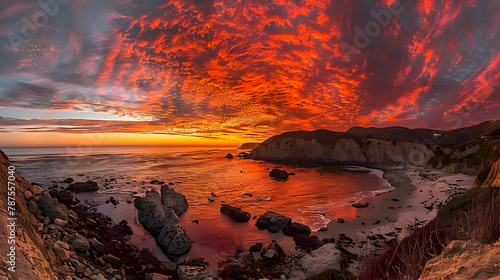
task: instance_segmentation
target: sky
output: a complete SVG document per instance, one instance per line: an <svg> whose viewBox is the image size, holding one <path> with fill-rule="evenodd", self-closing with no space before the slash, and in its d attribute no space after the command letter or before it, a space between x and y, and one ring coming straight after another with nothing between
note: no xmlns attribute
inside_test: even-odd
<svg viewBox="0 0 500 280"><path fill-rule="evenodd" d="M453 129L500 117L500 2L495 0L421 0L417 1L377 0L291 0L214 0L108 0L22 0L14 1L0 0L0 146L28 146L75 145L97 136L103 145L235 145L242 142L257 142L284 131L325 129L343 131L353 126L397 126Z"/></svg>

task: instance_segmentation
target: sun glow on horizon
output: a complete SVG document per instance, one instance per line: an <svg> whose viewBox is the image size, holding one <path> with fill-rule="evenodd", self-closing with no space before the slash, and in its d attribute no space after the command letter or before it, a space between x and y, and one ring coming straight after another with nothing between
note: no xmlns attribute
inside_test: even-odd
<svg viewBox="0 0 500 280"><path fill-rule="evenodd" d="M1 133L2 139L2 145L0 148L19 147L60 147L99 146L170 146L211 147L239 147L245 140L234 138L230 140L212 139L189 136L160 134L120 133L80 133L82 134L50 132L48 133L24 132L13 132L9 133Z"/></svg>

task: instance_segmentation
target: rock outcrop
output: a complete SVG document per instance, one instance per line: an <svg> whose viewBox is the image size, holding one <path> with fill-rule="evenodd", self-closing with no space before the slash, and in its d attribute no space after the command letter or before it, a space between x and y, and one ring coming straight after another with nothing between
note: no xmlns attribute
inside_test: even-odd
<svg viewBox="0 0 500 280"><path fill-rule="evenodd" d="M256 223L256 225L260 230L268 229L269 232L277 232L281 231L287 227L290 226L291 222L291 218L282 215L271 211L267 211L266 213L259 217Z"/></svg>
<svg viewBox="0 0 500 280"><path fill-rule="evenodd" d="M250 157L254 159L275 161L296 162L306 162L329 163L341 162L358 163L374 162L389 163L407 163L419 165L425 165L435 154L428 145L405 141L392 141L368 138L364 139L346 135L340 136L336 133L331 135L331 138L327 141L323 141L315 136L316 132L308 132L313 135L307 137L303 137L299 134L290 133L272 137L254 149L251 153ZM299 132L303 134L307 132Z"/></svg>
<svg viewBox="0 0 500 280"><path fill-rule="evenodd" d="M99 188L98 184L96 182L92 181L88 181L84 182L78 182L70 184L68 188L69 191L78 192L90 192L97 191Z"/></svg>
<svg viewBox="0 0 500 280"><path fill-rule="evenodd" d="M449 243L440 255L427 262L420 278L421 280L440 279L500 279L500 252L500 240L493 244L486 244L475 241L465 241L457 240Z"/></svg>
<svg viewBox="0 0 500 280"><path fill-rule="evenodd" d="M188 209L188 204L186 199L184 195L175 191L175 190L168 187L168 185L162 185L161 188L161 202L164 208L166 209L170 209L174 210L175 214L179 216L183 213Z"/></svg>
<svg viewBox="0 0 500 280"><path fill-rule="evenodd" d="M259 145L261 144L259 143L245 143L241 145L238 149L248 150L253 149Z"/></svg>
<svg viewBox="0 0 500 280"><path fill-rule="evenodd" d="M221 212L229 217L235 221L240 222L247 222L251 219L251 214L248 212L241 210L241 208L231 206L226 204L222 204L220 211Z"/></svg>
<svg viewBox="0 0 500 280"><path fill-rule="evenodd" d="M500 146L498 144L492 147L492 151L489 159L482 163L481 169L480 169L477 177L474 181L474 188L496 187L500 187Z"/></svg>
<svg viewBox="0 0 500 280"><path fill-rule="evenodd" d="M332 269L341 270L340 263L342 258L341 253L336 247L336 245L332 243L328 243L317 249L313 251L301 258L299 262L302 266L306 273L306 277L314 277L322 272L327 269Z"/></svg>
<svg viewBox="0 0 500 280"><path fill-rule="evenodd" d="M184 229L179 224L178 216L185 212L188 208L187 201L183 195L171 189L166 185L163 185L161 190L162 196L156 191L152 190L147 192L145 198L137 198L135 201L135 206L138 210L138 218L140 222L144 227L156 240L158 245L167 256L173 257L177 257L187 253L191 247L191 242Z"/></svg>
<svg viewBox="0 0 500 280"><path fill-rule="evenodd" d="M482 159L487 158L488 146L488 141L500 138L500 121L488 121L477 125L449 131L436 131L429 129L412 129L401 127L377 128L368 128L354 127L344 133L324 130L287 132L270 138L252 150L249 157L253 159L294 163L345 163L354 164L377 163L403 163L423 166L429 164L446 172L453 173L477 174Z"/></svg>
<svg viewBox="0 0 500 280"><path fill-rule="evenodd" d="M284 171L286 170L277 169L279 168L274 168L269 174L269 176L278 179L287 179L289 176L288 172Z"/></svg>
<svg viewBox="0 0 500 280"><path fill-rule="evenodd" d="M274 260L281 259L279 258L284 258L286 255L282 248L281 247L275 239L264 244L263 245L260 251L260 255L263 261Z"/></svg>

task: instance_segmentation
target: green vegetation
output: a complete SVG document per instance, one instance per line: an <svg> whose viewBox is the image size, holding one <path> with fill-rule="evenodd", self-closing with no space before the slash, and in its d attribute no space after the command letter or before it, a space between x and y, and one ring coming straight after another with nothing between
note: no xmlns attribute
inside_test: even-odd
<svg viewBox="0 0 500 280"><path fill-rule="evenodd" d="M481 148L476 152L465 157L465 159L467 163L467 167L470 168L475 166L479 166L482 162L484 160L485 160L490 157L490 156L492 152L492 147L490 146L486 146Z"/></svg>
<svg viewBox="0 0 500 280"><path fill-rule="evenodd" d="M484 188L481 188L483 189L474 189L464 193L461 195L453 197L446 205L444 209L441 210L438 214L437 219L452 215L453 214L458 215L461 209L463 209L466 205L470 204L475 197L486 190L488 189Z"/></svg>
<svg viewBox="0 0 500 280"><path fill-rule="evenodd" d="M442 164L442 166L446 166L451 163L453 162L453 161L448 154L444 154L446 155L440 155L432 158L426 163L436 168L441 162Z"/></svg>

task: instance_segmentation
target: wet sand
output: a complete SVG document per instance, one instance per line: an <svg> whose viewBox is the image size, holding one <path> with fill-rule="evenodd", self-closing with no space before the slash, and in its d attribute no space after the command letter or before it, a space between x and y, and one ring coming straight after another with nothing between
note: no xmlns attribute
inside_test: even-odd
<svg viewBox="0 0 500 280"><path fill-rule="evenodd" d="M344 242L344 247L355 254L366 255L382 250L385 245L385 241L398 240L408 235L414 225L420 226L433 219L436 215L440 206L445 204L452 196L466 191L472 188L472 183L475 177L462 174L448 174L437 170L408 165L374 165L368 167L384 170L384 176L396 189L388 193L369 198L364 198L360 202L369 202L368 208L355 208L351 206L345 206L328 211L325 215L333 221L328 224L326 231L314 233L321 238L333 238L339 240L339 235L344 234L353 240ZM344 223L337 222L338 214L350 213L348 217L343 215Z"/></svg>

